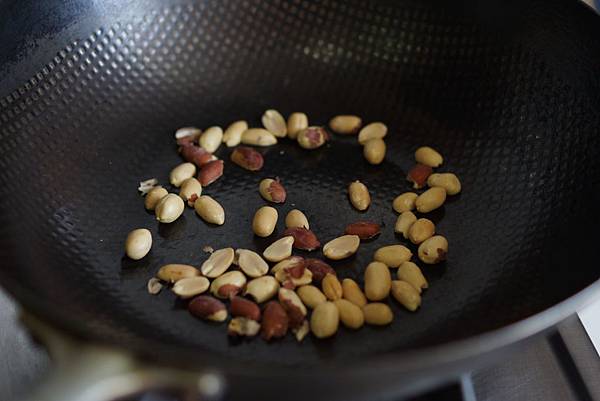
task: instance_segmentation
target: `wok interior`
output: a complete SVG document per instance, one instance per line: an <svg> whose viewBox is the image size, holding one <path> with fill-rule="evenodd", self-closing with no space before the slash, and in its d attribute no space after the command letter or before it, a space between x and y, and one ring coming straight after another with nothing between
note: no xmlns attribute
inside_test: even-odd
<svg viewBox="0 0 600 401"><path fill-rule="evenodd" d="M468 18L422 2L372 3L366 2L205 2L159 9L145 18L119 22L70 47L36 86L20 113L8 114L1 142L2 281L33 308L73 319L90 335L135 346L149 339L202 354L209 351L238 358L290 365L310 364L330 358L347 359L461 339L509 324L546 308L580 290L598 277L592 231L598 222L597 181L598 119L588 100L554 74L551 62L519 42L493 35ZM409 313L390 300L396 318L390 328L365 327L357 333L342 329L333 340L296 342L292 337L269 345L260 340L237 345L227 340L225 326L196 321L169 290L150 297L145 284L163 263L200 264L207 256L201 248L230 246L263 250L271 241L254 238L250 223L255 209L264 204L256 189L260 178L278 176L288 189L288 201L278 207L280 220L274 239L283 231L283 217L293 207L304 210L322 243L342 233L346 223L367 218L384 224L380 238L363 244L355 258L333 264L340 277L352 277L362 283L362 273L377 247L406 241L392 234L396 215L390 207L394 196L411 189L405 178L417 146L427 144L439 149L447 160L440 170L454 172L462 179L463 191L430 217L450 243L449 261L443 265L422 267L429 283L420 312ZM286 115L297 110L308 113L311 124L325 124L335 114L356 113L366 122L383 121L389 125L387 160L379 167L368 166L355 139L335 136L328 146L308 153L286 139L274 147L262 149L266 163L261 173L248 173L228 162L230 150L223 147L216 154L226 161L225 176L204 190L224 205L227 220L223 227L207 226L189 208L176 223L160 226L145 208L136 189L139 181L154 177L166 185L170 169L179 163L172 132L180 126L224 126L240 118L258 127L263 110L274 107ZM122 245L127 232L145 226L153 232L154 246L149 256L136 263L123 258ZM347 184L357 178L368 184L374 202L366 214L354 211L345 197Z"/></svg>

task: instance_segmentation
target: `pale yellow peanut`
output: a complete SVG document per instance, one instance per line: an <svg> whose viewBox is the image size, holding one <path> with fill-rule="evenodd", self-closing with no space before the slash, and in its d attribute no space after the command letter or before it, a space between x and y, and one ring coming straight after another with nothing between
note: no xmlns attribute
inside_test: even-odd
<svg viewBox="0 0 600 401"><path fill-rule="evenodd" d="M228 126L223 135L222 140L226 145L228 147L233 147L237 146L241 143L242 133L248 129L248 125L245 120L241 120L233 123Z"/></svg>
<svg viewBox="0 0 600 401"><path fill-rule="evenodd" d="M287 125L285 120L281 114L276 110L270 109L265 111L261 119L263 126L270 132L277 137L286 137L287 133Z"/></svg>
<svg viewBox="0 0 600 401"><path fill-rule="evenodd" d="M192 277L200 276L200 271L193 266L189 265L181 264L167 264L160 268L156 275L160 280L169 282L174 283L181 279L185 278Z"/></svg>
<svg viewBox="0 0 600 401"><path fill-rule="evenodd" d="M294 236L286 236L274 242L265 249L263 256L267 261L272 262L279 262L291 256L292 252L292 246L294 242Z"/></svg>
<svg viewBox="0 0 600 401"><path fill-rule="evenodd" d="M363 326L364 322L364 315L360 307L345 299L337 299L334 303L338 309L339 314L339 318L343 325L349 328L354 329L358 329Z"/></svg>
<svg viewBox="0 0 600 401"><path fill-rule="evenodd" d="M194 176L196 172L196 166L192 163L187 162L180 164L171 170L169 178L170 179L170 183L176 187L179 187L185 180Z"/></svg>
<svg viewBox="0 0 600 401"><path fill-rule="evenodd" d="M455 195L461 192L461 182L455 174L451 173L434 173L429 176L427 180L427 184L431 187L443 187L446 191L447 195Z"/></svg>
<svg viewBox="0 0 600 401"><path fill-rule="evenodd" d="M318 305L313 311L310 322L310 329L317 338L325 338L333 336L337 331L339 324L339 314L338 309L333 302L325 302Z"/></svg>
<svg viewBox="0 0 600 401"><path fill-rule="evenodd" d="M327 301L327 297L322 293L320 289L312 285L305 285L300 287L296 290L298 295L302 301L308 308L313 309L318 305Z"/></svg>
<svg viewBox="0 0 600 401"><path fill-rule="evenodd" d="M356 235L345 235L334 239L330 241L323 246L323 254L328 258L334 260L340 260L351 256L356 253L360 244L360 238Z"/></svg>
<svg viewBox="0 0 600 401"><path fill-rule="evenodd" d="M309 126L307 114L299 112L294 112L288 117L287 126L288 137L295 140L297 137L299 132L305 129Z"/></svg>
<svg viewBox="0 0 600 401"><path fill-rule="evenodd" d="M220 225L224 224L225 220L225 213L223 207L215 200L211 197L206 195L201 195L196 201L194 205L195 210L198 215L205 221L212 224Z"/></svg>
<svg viewBox="0 0 600 401"><path fill-rule="evenodd" d="M270 236L273 232L275 228L277 221L278 217L278 213L276 209L272 207L268 206L263 206L257 210L254 216L252 226L254 233L258 236L262 237L266 237Z"/></svg>
<svg viewBox="0 0 600 401"><path fill-rule="evenodd" d="M213 280L210 286L210 292L215 296L219 298L225 299L229 298L231 289L232 287L238 289L234 292L237 293L243 288L246 283L246 278L242 272L238 271L229 271L218 277ZM220 290L227 288L227 291L224 293Z"/></svg>
<svg viewBox="0 0 600 401"><path fill-rule="evenodd" d="M419 245L418 251L418 255L419 259L425 263L430 264L435 264L439 263L443 261L447 258L448 248L448 242L446 238L440 235L436 235L428 239Z"/></svg>
<svg viewBox="0 0 600 401"><path fill-rule="evenodd" d="M148 192L145 198L144 205L146 209L151 211L155 210L156 205L160 202L161 199L168 195L168 191L161 186L156 186Z"/></svg>
<svg viewBox="0 0 600 401"><path fill-rule="evenodd" d="M408 234L409 230L413 223L417 221L415 214L410 211L405 211L399 215L396 221L395 226L395 232L403 235L404 238L408 238Z"/></svg>
<svg viewBox="0 0 600 401"><path fill-rule="evenodd" d="M185 208L184 202L178 195L170 193L161 199L158 203L155 208L155 212L156 218L159 222L164 223L170 223L174 221L181 216Z"/></svg>
<svg viewBox="0 0 600 401"><path fill-rule="evenodd" d="M242 143L247 145L262 146L269 146L277 144L277 139L272 133L265 129L261 128L251 128L243 132L241 139Z"/></svg>
<svg viewBox="0 0 600 401"><path fill-rule="evenodd" d="M376 302L374 303L370 303L364 306L362 309L364 315L364 319L367 324L381 326L390 324L393 320L393 313L391 309L388 305L383 303Z"/></svg>
<svg viewBox="0 0 600 401"><path fill-rule="evenodd" d="M181 298L186 299L199 295L203 293L208 290L210 283L206 277L198 276L196 277L190 277L181 279L176 282L173 287L172 291Z"/></svg>
<svg viewBox="0 0 600 401"><path fill-rule="evenodd" d="M435 224L431 220L424 218L420 218L410 226L408 233L408 239L414 244L419 244L431 237L435 234Z"/></svg>
<svg viewBox="0 0 600 401"><path fill-rule="evenodd" d="M428 288L428 283L423 274L420 268L413 262L408 261L401 264L398 269L396 275L397 279L407 282L413 286L420 294L423 288L424 289Z"/></svg>
<svg viewBox="0 0 600 401"><path fill-rule="evenodd" d="M391 292L394 298L400 303L407 309L411 311L415 311L421 304L421 297L416 289L412 285L407 282L400 280L393 280L392 285Z"/></svg>
<svg viewBox="0 0 600 401"><path fill-rule="evenodd" d="M324 294L329 300L334 301L342 298L343 291L341 284L335 275L328 273L323 279L321 284L322 286L322 290Z"/></svg>
<svg viewBox="0 0 600 401"><path fill-rule="evenodd" d="M247 276L253 278L263 276L268 273L269 268L268 264L260 255L255 252L251 250L245 249L237 249L235 252L235 256L234 261Z"/></svg>
<svg viewBox="0 0 600 401"><path fill-rule="evenodd" d="M406 192L396 197L393 202L393 208L396 212L401 213L415 209L415 203L418 196L415 192Z"/></svg>
<svg viewBox="0 0 600 401"><path fill-rule="evenodd" d="M355 115L339 115L332 118L329 122L329 126L333 132L346 135L351 134L356 134L360 130L362 123L361 118Z"/></svg>
<svg viewBox="0 0 600 401"><path fill-rule="evenodd" d="M203 148L210 153L214 153L218 149L222 142L223 136L223 131L221 127L216 126L212 126L205 130L200 136L198 140L199 145Z"/></svg>
<svg viewBox="0 0 600 401"><path fill-rule="evenodd" d="M195 177L191 177L182 182L179 194L182 199L186 202L195 195L197 197L201 196L202 190L202 185Z"/></svg>
<svg viewBox="0 0 600 401"><path fill-rule="evenodd" d="M293 228L297 227L309 229L309 223L307 218L304 213L297 209L293 209L286 215L285 222L286 228Z"/></svg>
<svg viewBox="0 0 600 401"><path fill-rule="evenodd" d="M440 207L444 204L446 197L446 190L441 187L432 187L417 197L415 202L415 206L418 211L422 213L426 213L434 210Z"/></svg>
<svg viewBox="0 0 600 401"><path fill-rule="evenodd" d="M368 140L373 139L383 139L387 134L388 129L386 125L380 122L375 122L367 125L362 128L359 133L358 138L358 142L363 146Z"/></svg>
<svg viewBox="0 0 600 401"><path fill-rule="evenodd" d="M389 267L396 268L402 263L411 259L412 253L408 248L402 245L391 245L378 248L374 254L374 260L383 263Z"/></svg>
<svg viewBox="0 0 600 401"><path fill-rule="evenodd" d="M365 271L365 296L371 301L377 301L385 299L389 294L391 286L391 275L389 269L385 264L378 262L372 262L367 267Z"/></svg>
<svg viewBox="0 0 600 401"><path fill-rule="evenodd" d="M249 295L258 303L262 303L267 301L272 298L277 294L280 287L279 283L274 277L270 276L262 276L252 280L247 283L245 291L245 295Z"/></svg>
<svg viewBox="0 0 600 401"><path fill-rule="evenodd" d="M344 278L342 284L343 298L347 300L360 307L361 307L367 304L367 299L363 292L360 288L358 284L353 280L348 278Z"/></svg>
<svg viewBox="0 0 600 401"><path fill-rule="evenodd" d="M428 146L418 148L415 152L415 158L416 162L427 166L434 167L439 167L443 162L443 158L440 153Z"/></svg>
<svg viewBox="0 0 600 401"><path fill-rule="evenodd" d="M369 206L371 202L371 198L369 192L367 188L364 184L357 180L351 183L348 189L350 202L357 210L362 211L366 210Z"/></svg>
<svg viewBox="0 0 600 401"><path fill-rule="evenodd" d="M234 259L234 248L225 248L214 251L210 256L202 265L200 269L203 275L209 278L215 278L223 274L229 268L232 263Z"/></svg>
<svg viewBox="0 0 600 401"><path fill-rule="evenodd" d="M150 231L146 229L135 229L130 232L127 237L125 243L125 251L127 256L131 259L135 260L139 260L146 256L149 252L152 246L152 236Z"/></svg>
<svg viewBox="0 0 600 401"><path fill-rule="evenodd" d="M386 145L383 140L378 138L373 138L364 143L363 154L366 160L371 164L376 165L380 164L384 160L386 152Z"/></svg>

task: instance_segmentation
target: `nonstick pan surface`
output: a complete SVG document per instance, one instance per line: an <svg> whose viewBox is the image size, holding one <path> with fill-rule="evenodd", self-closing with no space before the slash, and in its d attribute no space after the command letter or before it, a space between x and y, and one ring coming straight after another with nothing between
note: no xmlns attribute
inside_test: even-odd
<svg viewBox="0 0 600 401"><path fill-rule="evenodd" d="M511 29L502 29L477 12L451 11L430 2L295 2L246 0L204 2L157 6L143 17L122 17L66 47L19 90L7 95L1 103L0 172L0 246L2 283L31 309L78 328L85 335L139 349L152 342L187 351L191 357L212 355L279 366L308 366L324 361L344 362L395 351L412 350L475 336L536 314L580 291L598 278L596 234L599 218L599 75L591 73L600 59L594 18L581 6L558 1L524 7L521 14L538 13L542 22L525 23L515 14L502 14ZM197 321L169 290L150 297L145 285L163 263L199 264L208 257L203 246L263 249L283 232L283 217L292 207L305 211L322 244L342 233L347 223L366 218L385 225L381 237L362 244L356 257L332 264L340 277L351 277L362 283L363 270L379 246L407 242L394 234L393 198L411 187L405 180L416 147L426 144L441 150L446 161L439 171L455 172L462 180L464 191L429 216L450 242L449 260L442 265L422 267L429 283L420 312L409 313L390 300L396 318L390 328L365 327L356 333L343 329L332 340L298 343L291 337L269 344L258 339L240 344L229 341L224 326ZM226 161L225 176L204 190L225 206L227 222L221 227L207 226L189 208L177 222L162 226L143 207L143 199L136 190L139 181L154 177L166 185L170 169L181 162L172 136L176 127L224 125L241 118L258 127L263 110L275 107L284 114L306 111L312 124L325 125L334 114L356 113L366 122L383 121L389 125L387 160L377 168L366 163L355 138L335 136L324 148L307 152L288 140L264 150L265 166L258 174L245 171L229 162L230 150L222 146L216 155ZM266 240L253 236L250 223L255 210L264 204L256 189L261 178L279 176L289 192L287 202L277 207L280 219L276 233ZM137 263L122 257L125 234L137 227L150 228L155 242L150 255ZM357 213L347 201L346 187L357 178L368 185L374 202L366 213ZM581 19L579 25L567 18L564 26L569 36L548 28L566 14Z"/></svg>

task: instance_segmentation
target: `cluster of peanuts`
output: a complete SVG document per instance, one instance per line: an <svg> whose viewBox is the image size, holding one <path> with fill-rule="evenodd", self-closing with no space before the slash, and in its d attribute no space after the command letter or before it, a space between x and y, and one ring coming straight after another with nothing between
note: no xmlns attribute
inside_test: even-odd
<svg viewBox="0 0 600 401"><path fill-rule="evenodd" d="M192 315L205 320L224 323L231 315L228 325L228 335L250 337L260 334L266 340L284 337L290 330L300 342L310 331L318 338L332 337L340 325L357 330L366 323L381 326L391 324L394 314L386 302L389 294L408 310L415 311L421 304L421 292L429 286L419 267L411 259L414 253L401 243L378 248L364 273L364 290L351 278L339 280L335 270L324 260L293 255L293 249L314 251L321 247L318 237L311 229L306 215L296 208L286 214L284 235L273 242L260 254L248 249L204 249L211 254L200 268L184 264L165 264L148 283L148 290L152 295L160 292L165 282L172 285L172 292L184 299L189 299L188 310ZM154 179L142 182L139 189L146 195L144 204L147 210L153 210L159 223L171 223L181 216L187 203L206 222L221 226L225 220L225 210L214 198L202 194L202 189L223 175L224 163L213 155L222 143L229 147L235 147L231 155L232 162L249 171L260 171L264 162L262 155L251 147L237 145L270 146L276 144L278 138L289 137L306 149L314 149L323 145L330 137L324 127L308 126L308 117L303 113L292 113L287 122L277 110L267 110L262 117L263 128L249 128L245 121L234 122L224 131L216 126L203 131L190 127L179 129L175 135L180 153L186 162L175 167L170 174L170 185L180 188L179 195L169 192ZM393 209L400 214L395 225L395 231L418 246L417 256L424 264L436 264L446 259L448 243L445 237L435 234L435 224L427 218L417 218L413 211L427 213L443 205L447 195L459 194L462 184L452 173L433 173L443 162L442 156L431 147L420 147L415 153L416 164L409 172L407 178L416 189L429 188L420 194L409 192L399 195L393 202ZM359 116L344 115L334 117L328 124L333 132L346 135L357 134L366 160L372 164L379 164L385 159L387 126L379 121L363 126ZM358 251L361 242L380 235L381 226L374 222L360 220L346 225L344 234L323 244L322 253L327 260L340 260L350 257ZM151 248L152 238L149 229L136 229L128 235L125 245L126 255L135 261L145 257ZM254 235L267 238L273 234L278 220L278 210L270 206L262 206L255 213L252 224ZM265 178L258 183L258 192L268 203L284 203L288 194L279 179ZM370 190L362 183L356 180L348 186L348 197L354 208L364 212L371 203ZM390 268L396 269L396 280L392 280Z"/></svg>

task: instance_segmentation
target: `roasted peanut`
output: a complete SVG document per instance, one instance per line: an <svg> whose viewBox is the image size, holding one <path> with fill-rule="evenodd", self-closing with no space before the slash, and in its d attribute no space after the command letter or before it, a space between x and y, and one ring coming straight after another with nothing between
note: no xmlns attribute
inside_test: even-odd
<svg viewBox="0 0 600 401"><path fill-rule="evenodd" d="M244 294L250 296L258 303L262 303L270 299L276 295L280 287L278 281L274 277L270 276L261 276L263 277L256 278L248 282Z"/></svg>
<svg viewBox="0 0 600 401"><path fill-rule="evenodd" d="M129 233L126 239L125 244L125 251L127 256L131 259L135 260L139 260L146 256L149 252L152 246L152 236L150 231L146 229L135 229Z"/></svg>
<svg viewBox="0 0 600 401"><path fill-rule="evenodd" d="M155 212L156 218L159 222L164 223L170 223L174 221L181 216L185 208L183 200L177 195L172 193L163 197L158 203L155 208Z"/></svg>
<svg viewBox="0 0 600 401"><path fill-rule="evenodd" d="M203 187L207 186L214 182L223 175L224 165L223 160L212 160L201 167L200 171L198 175L198 179Z"/></svg>
<svg viewBox="0 0 600 401"><path fill-rule="evenodd" d="M416 289L419 294L422 290L428 288L428 283L422 273L419 267L413 262L407 261L400 265L397 271L397 278L410 284Z"/></svg>
<svg viewBox="0 0 600 401"><path fill-rule="evenodd" d="M194 267L190 265L180 264L167 264L160 268L156 275L160 280L169 282L174 283L181 279L186 278L200 276L200 271Z"/></svg>
<svg viewBox="0 0 600 401"><path fill-rule="evenodd" d="M337 308L333 302L325 302L320 304L314 309L311 317L310 326L312 333L318 338L325 338L333 336L337 331L339 324L339 313Z"/></svg>
<svg viewBox="0 0 600 401"><path fill-rule="evenodd" d="M203 148L210 153L214 153L218 149L222 142L223 136L223 132L222 128L217 126L213 126L205 130L200 136L198 140L199 145Z"/></svg>
<svg viewBox="0 0 600 401"><path fill-rule="evenodd" d="M247 249L237 249L235 252L235 262L246 275L253 278L259 277L264 275L268 273L269 268L268 264L255 252Z"/></svg>
<svg viewBox="0 0 600 401"><path fill-rule="evenodd" d="M393 280L391 290L393 297L407 309L411 311L415 311L421 304L421 297L416 289L412 285L407 282L399 280Z"/></svg>
<svg viewBox="0 0 600 401"><path fill-rule="evenodd" d="M322 290L325 295L329 300L334 301L342 298L343 293L342 286L338 279L336 275L330 274L326 274L322 281L321 286L322 284Z"/></svg>
<svg viewBox="0 0 600 401"><path fill-rule="evenodd" d="M404 238L408 238L408 234L409 230L413 223L417 221L417 217L410 211L405 211L399 215L396 221L394 229L396 233L402 234Z"/></svg>
<svg viewBox="0 0 600 401"><path fill-rule="evenodd" d="M296 328L300 326L305 319L307 314L307 310L305 306L302 302L298 295L292 290L284 288L279 289L278 297L279 301L288 314L289 320L289 324L291 328Z"/></svg>
<svg viewBox="0 0 600 401"><path fill-rule="evenodd" d="M410 226L408 233L408 237L413 244L419 244L431 237L435 234L435 227L434 223L430 220L425 218L420 218Z"/></svg>
<svg viewBox="0 0 600 401"><path fill-rule="evenodd" d="M393 208L396 212L401 213L415 209L415 203L418 196L416 193L410 192L406 192L396 197L393 202Z"/></svg>
<svg viewBox="0 0 600 401"><path fill-rule="evenodd" d="M308 321L304 320L300 326L296 328L292 329L292 331L297 341L300 342L308 335L310 331L310 327Z"/></svg>
<svg viewBox="0 0 600 401"><path fill-rule="evenodd" d="M346 135L351 134L356 134L360 129L362 125L362 121L360 117L353 115L339 115L332 118L329 122L329 126L333 132Z"/></svg>
<svg viewBox="0 0 600 401"><path fill-rule="evenodd" d="M276 180L269 178L261 180L259 187L259 192L264 199L270 202L279 203L285 202L286 197L286 193L285 189L278 179Z"/></svg>
<svg viewBox="0 0 600 401"><path fill-rule="evenodd" d="M205 195L201 195L196 201L194 205L195 210L198 215L205 221L212 224L220 225L224 224L225 220L225 213L223 207L215 200L209 196Z"/></svg>
<svg viewBox="0 0 600 401"><path fill-rule="evenodd" d="M325 262L319 259L308 258L304 261L306 262L306 267L312 274L312 279L314 283L320 284L325 276L327 274L331 274L336 275L335 270L329 265Z"/></svg>
<svg viewBox="0 0 600 401"><path fill-rule="evenodd" d="M364 315L364 319L367 324L381 326L390 324L393 320L393 313L391 309L387 304L375 302L376 303L370 303L364 306L362 309Z"/></svg>
<svg viewBox="0 0 600 401"><path fill-rule="evenodd" d="M228 126L223 135L222 139L223 143L225 143L227 147L235 147L241 143L241 139L243 132L248 129L248 125L246 121L242 120L233 123Z"/></svg>
<svg viewBox="0 0 600 401"><path fill-rule="evenodd" d="M347 300L343 299L339 299L334 301L334 303L338 309L339 314L339 318L343 325L349 328L354 329L358 329L363 326L364 322L364 315L361 308Z"/></svg>
<svg viewBox="0 0 600 401"><path fill-rule="evenodd" d="M315 149L325 144L328 138L327 132L321 127L315 126L310 126L298 132L297 141L300 146L305 149Z"/></svg>
<svg viewBox="0 0 600 401"><path fill-rule="evenodd" d="M196 166L192 163L187 162L181 164L177 166L171 170L170 175L170 183L176 187L179 187L185 180L194 176L196 172Z"/></svg>
<svg viewBox="0 0 600 401"><path fill-rule="evenodd" d="M229 268L232 263L234 259L234 248L224 248L214 251L210 256L202 265L200 269L203 275L209 278L214 278L218 277L224 273Z"/></svg>
<svg viewBox="0 0 600 401"><path fill-rule="evenodd" d="M367 267L365 271L365 297L371 301L377 301L385 299L389 294L391 286L391 275L389 269L385 264L378 262L372 262Z"/></svg>
<svg viewBox="0 0 600 401"><path fill-rule="evenodd" d="M286 215L285 222L286 228L300 228L309 229L309 223L306 216L301 211L297 209L293 209Z"/></svg>
<svg viewBox="0 0 600 401"><path fill-rule="evenodd" d="M256 303L244 298L237 296L233 296L230 301L230 312L232 316L237 317L242 317L256 321L259 321L261 317L261 312L259 307Z"/></svg>
<svg viewBox="0 0 600 401"><path fill-rule="evenodd" d="M303 257L296 256L292 256L276 264L271 270L271 272L282 285L287 288L294 288L298 286L309 284L312 282L312 272L306 269L306 263Z"/></svg>
<svg viewBox="0 0 600 401"><path fill-rule="evenodd" d="M280 303L271 300L264 308L261 329L261 335L264 340L268 341L274 338L281 338L285 336L288 330L289 320L287 313Z"/></svg>
<svg viewBox="0 0 600 401"><path fill-rule="evenodd" d="M192 177L185 180L181 185L179 195L188 205L188 206L193 207L196 199L201 196L202 190L202 186L196 178Z"/></svg>
<svg viewBox="0 0 600 401"><path fill-rule="evenodd" d="M415 158L416 162L431 167L439 167L443 162L443 157L437 151L430 147L425 146L418 148L415 152Z"/></svg>
<svg viewBox="0 0 600 401"><path fill-rule="evenodd" d="M150 190L147 194L145 198L144 205L147 210L153 211L162 198L163 198L169 193L166 189L161 186L156 186Z"/></svg>
<svg viewBox="0 0 600 401"><path fill-rule="evenodd" d="M427 184L431 187L443 187L446 191L447 195L455 195L461 192L461 185L460 181L456 175L452 173L437 173L435 174L431 174L427 180Z"/></svg>
<svg viewBox="0 0 600 401"><path fill-rule="evenodd" d="M371 198L369 192L367 188L364 184L357 180L351 183L348 189L350 202L357 210L362 211L366 210L369 206L371 202Z"/></svg>
<svg viewBox="0 0 600 401"><path fill-rule="evenodd" d="M241 140L242 143L247 145L262 146L269 146L277 144L277 139L272 133L265 129L259 128L251 128L243 132Z"/></svg>
<svg viewBox="0 0 600 401"><path fill-rule="evenodd" d="M277 137L286 137L287 133L287 125L285 120L281 114L276 110L270 109L265 111L261 119L263 126L270 132Z"/></svg>
<svg viewBox="0 0 600 401"><path fill-rule="evenodd" d="M259 171L263 167L264 161L263 155L251 147L243 146L239 146L235 148L230 157L231 161L243 168L249 171Z"/></svg>
<svg viewBox="0 0 600 401"><path fill-rule="evenodd" d="M265 259L270 262L279 262L291 256L292 252L292 246L294 242L294 237L290 236L286 236L274 242L268 247L267 247L263 253Z"/></svg>
<svg viewBox="0 0 600 401"><path fill-rule="evenodd" d="M323 246L323 254L328 258L334 260L338 260L350 257L351 256L356 253L360 244L360 238L356 235L345 235L334 239L330 241Z"/></svg>
<svg viewBox="0 0 600 401"><path fill-rule="evenodd" d="M276 209L272 207L268 206L263 206L257 210L254 216L252 226L254 233L258 236L262 237L266 237L270 236L273 232L275 228L277 221L278 217L278 213Z"/></svg>
<svg viewBox="0 0 600 401"><path fill-rule="evenodd" d="M357 283L353 280L349 278L345 278L342 282L343 298L347 300L360 307L361 307L367 304L367 300L364 294Z"/></svg>
<svg viewBox="0 0 600 401"><path fill-rule="evenodd" d="M345 230L345 234L350 235L357 235L362 240L370 239L380 234L381 228L379 224L373 222L367 221L358 221L348 225Z"/></svg>
<svg viewBox="0 0 600 401"><path fill-rule="evenodd" d="M311 231L307 229L299 227L291 227L293 228L288 228L284 231L283 235L288 236L294 236L294 242L293 247L299 249L311 251L320 247L320 243L315 234Z"/></svg>
<svg viewBox="0 0 600 401"><path fill-rule="evenodd" d="M177 129L174 135L178 145L180 145L194 142L198 138L202 132L199 128L193 127L184 127Z"/></svg>
<svg viewBox="0 0 600 401"><path fill-rule="evenodd" d="M214 159L213 155L202 148L193 144L187 144L180 147L179 151L183 159L194 164L198 167L201 167Z"/></svg>
<svg viewBox="0 0 600 401"><path fill-rule="evenodd" d="M308 118L306 114L300 112L296 112L291 114L288 118L287 125L287 134L290 139L297 139L297 136L300 131L308 127Z"/></svg>
<svg viewBox="0 0 600 401"><path fill-rule="evenodd" d="M373 139L383 139L387 134L388 129L386 125L380 122L375 122L367 125L363 127L360 131L358 136L358 140L359 144L364 145L368 140Z"/></svg>
<svg viewBox="0 0 600 401"><path fill-rule="evenodd" d="M225 305L220 301L210 296L200 295L190 301L188 305L188 309L191 314L202 319L209 320L217 322L221 322L227 319L228 314Z"/></svg>
<svg viewBox="0 0 600 401"><path fill-rule="evenodd" d="M407 174L407 180L413 183L413 188L418 189L423 188L425 185L429 176L432 174L432 167L417 163Z"/></svg>
<svg viewBox="0 0 600 401"><path fill-rule="evenodd" d="M406 247L402 245L390 245L379 248L374 255L374 260L383 263L389 267L396 268L402 263L409 260L412 256L412 252Z"/></svg>
<svg viewBox="0 0 600 401"><path fill-rule="evenodd" d="M436 264L446 260L448 251L448 242L445 237L440 235L436 235L428 239L421 244L418 249L418 255L419 259L425 263L430 264Z"/></svg>
<svg viewBox="0 0 600 401"><path fill-rule="evenodd" d="M251 337L255 336L259 333L261 326L258 322L253 320L242 317L235 317L230 320L228 327L228 335L233 336L242 336Z"/></svg>
<svg viewBox="0 0 600 401"><path fill-rule="evenodd" d="M172 290L175 294L184 299L190 298L194 296L199 295L205 292L209 287L210 283L208 279L204 277L199 276L197 277L190 277L181 279L176 282L173 287Z"/></svg>
<svg viewBox="0 0 600 401"><path fill-rule="evenodd" d="M231 271L225 273L213 280L210 286L210 292L215 296L219 298L226 299L231 297L240 293L246 283L246 278L242 272L238 271Z"/></svg>
<svg viewBox="0 0 600 401"><path fill-rule="evenodd" d="M373 165L377 165L381 164L385 157L386 151L386 145L383 140L378 138L374 138L369 140L365 142L363 150L363 154L365 158L369 163Z"/></svg>
<svg viewBox="0 0 600 401"><path fill-rule="evenodd" d="M305 285L297 288L297 293L302 301L308 308L313 309L320 304L326 302L327 300L326 296L316 287L312 285Z"/></svg>
<svg viewBox="0 0 600 401"><path fill-rule="evenodd" d="M426 213L434 210L440 207L444 204L446 197L446 190L441 187L432 187L417 197L415 204L417 211L422 213Z"/></svg>

